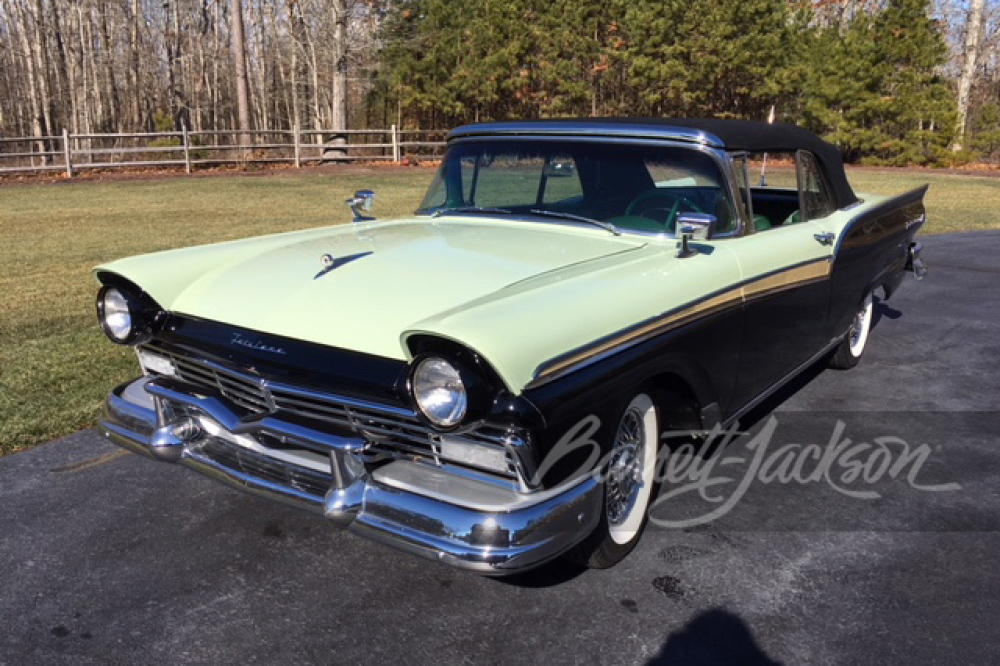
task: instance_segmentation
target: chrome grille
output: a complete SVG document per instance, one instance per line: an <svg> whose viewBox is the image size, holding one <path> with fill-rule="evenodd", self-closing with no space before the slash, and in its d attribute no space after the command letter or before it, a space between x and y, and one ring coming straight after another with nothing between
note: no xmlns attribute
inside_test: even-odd
<svg viewBox="0 0 1000 666"><path fill-rule="evenodd" d="M370 443L369 451L387 456L426 459L438 464L448 460L441 455L439 436L424 424L411 409L387 405L381 405L274 382L262 377L237 370L214 361L198 358L148 343L142 347L150 352L170 358L180 379L199 387L216 392L241 408L256 414L286 414L334 425L363 435ZM517 478L516 465L507 445L509 435L503 427L484 426L475 431L463 434L461 438L491 447L503 449L506 453L508 478Z"/></svg>
<svg viewBox="0 0 1000 666"><path fill-rule="evenodd" d="M264 380L231 371L220 365L200 363L178 355L169 353L161 349L151 348L155 352L170 357L181 379L199 386L216 389L219 393L240 407L256 413L266 413L274 410L274 405Z"/></svg>
<svg viewBox="0 0 1000 666"><path fill-rule="evenodd" d="M197 447L195 453L214 461L226 468L242 472L247 475L286 487L290 487L317 497L322 498L331 487L332 479L330 474L299 466L286 462L279 462L265 455L217 437L209 437Z"/></svg>

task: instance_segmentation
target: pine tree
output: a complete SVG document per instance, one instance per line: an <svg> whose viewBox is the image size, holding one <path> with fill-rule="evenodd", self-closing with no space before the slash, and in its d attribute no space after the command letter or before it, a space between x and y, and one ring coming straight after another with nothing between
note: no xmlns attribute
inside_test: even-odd
<svg viewBox="0 0 1000 666"><path fill-rule="evenodd" d="M898 164L931 163L943 158L953 124L954 98L940 70L946 62L947 52L940 26L927 16L928 2L924 0L889 0L885 9L874 17L864 16L855 19L842 34L835 26L813 35L809 49L803 113L806 124L840 146L849 159L867 158L871 162Z"/></svg>
<svg viewBox="0 0 1000 666"><path fill-rule="evenodd" d="M644 113L665 116L690 116L699 115L762 119L786 86L786 69L796 56L789 48L792 44L791 19L785 0L666 0L662 3L630 2L623 16L623 30L629 45L622 57L626 63L628 87L636 109Z"/></svg>

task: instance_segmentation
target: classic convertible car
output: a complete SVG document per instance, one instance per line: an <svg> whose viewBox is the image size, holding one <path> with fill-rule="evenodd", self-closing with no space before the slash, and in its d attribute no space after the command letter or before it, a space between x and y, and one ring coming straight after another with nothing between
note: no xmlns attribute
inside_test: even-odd
<svg viewBox="0 0 1000 666"><path fill-rule="evenodd" d="M594 567L612 566L637 544L656 485L660 433L730 426L803 369L823 360L841 369L856 365L867 344L876 292L889 298L908 271L924 273L914 236L924 221L923 188L894 198L854 195L837 150L801 128L736 121L621 119L478 124L454 129L438 173L415 217L381 222L368 217L370 190L350 200L356 222L124 259L97 268L99 321L112 342L134 346L144 375L113 390L107 398L101 431L115 443L158 460L179 463L235 487L310 510L357 534L461 568L497 575L518 572L565 555Z"/></svg>

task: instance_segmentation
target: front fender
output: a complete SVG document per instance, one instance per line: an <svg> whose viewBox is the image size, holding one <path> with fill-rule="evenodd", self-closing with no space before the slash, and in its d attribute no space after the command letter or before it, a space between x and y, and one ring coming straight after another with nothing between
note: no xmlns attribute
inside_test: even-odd
<svg viewBox="0 0 1000 666"><path fill-rule="evenodd" d="M608 355L553 381L527 390L524 394L546 417L547 427L535 441L542 460L563 437L585 419L596 416L602 427L595 435L603 450L610 445L613 427L621 410L635 392L669 384L686 387L700 408L718 404L720 413L725 413L735 384L742 330L742 307L736 306L648 340L633 347ZM546 485L564 480L557 475L544 480Z"/></svg>

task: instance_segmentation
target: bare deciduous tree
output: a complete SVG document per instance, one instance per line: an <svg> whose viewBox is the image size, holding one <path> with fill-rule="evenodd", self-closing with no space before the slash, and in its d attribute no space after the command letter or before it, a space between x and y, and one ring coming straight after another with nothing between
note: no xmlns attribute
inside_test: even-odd
<svg viewBox="0 0 1000 666"><path fill-rule="evenodd" d="M250 116L249 85L247 71L247 61L242 8L242 0L231 0L232 36L232 50L235 73L239 126L240 130L247 131L251 129ZM248 144L248 135L242 135L241 144Z"/></svg>
<svg viewBox="0 0 1000 666"><path fill-rule="evenodd" d="M964 148L970 102L970 95L977 69L982 41L983 33L982 29L983 25L984 0L971 0L965 26L964 53L964 60L958 81L956 121L951 149L957 153Z"/></svg>
<svg viewBox="0 0 1000 666"><path fill-rule="evenodd" d="M381 13L367 0L295 0L281 3L247 0L0 0L0 131L8 135L40 137L60 133L64 127L74 133L151 130L160 127L271 129L309 128L342 129L348 125L347 105L363 103L370 77L357 68L373 66ZM361 55L349 48L351 39L367 44L371 52Z"/></svg>

